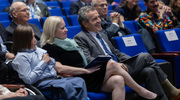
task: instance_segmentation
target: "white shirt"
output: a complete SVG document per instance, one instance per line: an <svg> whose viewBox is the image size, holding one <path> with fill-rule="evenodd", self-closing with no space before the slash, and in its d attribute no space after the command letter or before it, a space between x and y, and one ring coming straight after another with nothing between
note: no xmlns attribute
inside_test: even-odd
<svg viewBox="0 0 180 100"><path fill-rule="evenodd" d="M90 32L89 30L89 32L94 38L100 46L103 51L105 55L110 55L107 53L106 52L103 47L99 40L96 36L97 33L93 32ZM104 42L108 50L111 51L108 45L103 39L102 37L102 39Z"/></svg>

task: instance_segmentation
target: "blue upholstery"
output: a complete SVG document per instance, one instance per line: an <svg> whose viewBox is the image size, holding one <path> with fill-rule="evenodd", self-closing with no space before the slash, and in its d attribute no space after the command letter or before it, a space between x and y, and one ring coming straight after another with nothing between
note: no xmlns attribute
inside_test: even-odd
<svg viewBox="0 0 180 100"><path fill-rule="evenodd" d="M48 7L53 8L59 8L60 6L58 1L47 1L45 2L44 2Z"/></svg>
<svg viewBox="0 0 180 100"><path fill-rule="evenodd" d="M135 32L139 30L137 23L137 21L124 21L123 24L128 28L129 28L132 34L137 33Z"/></svg>
<svg viewBox="0 0 180 100"><path fill-rule="evenodd" d="M10 20L9 17L9 16L8 12L4 12L0 13L0 21L9 20Z"/></svg>
<svg viewBox="0 0 180 100"><path fill-rule="evenodd" d="M70 8L70 6L73 1L61 1L60 3L63 9L64 8Z"/></svg>
<svg viewBox="0 0 180 100"><path fill-rule="evenodd" d="M72 26L75 26L80 25L78 21L78 15L69 15L68 18Z"/></svg>
<svg viewBox="0 0 180 100"><path fill-rule="evenodd" d="M64 11L66 16L70 15L70 8L63 8Z"/></svg>
<svg viewBox="0 0 180 100"><path fill-rule="evenodd" d="M38 19L31 19L27 22L30 23L37 25L42 31L42 27Z"/></svg>
<svg viewBox="0 0 180 100"><path fill-rule="evenodd" d="M180 51L180 39L179 41L180 37L180 33L179 35L180 31L180 28L176 28L178 29L174 29L164 30L158 31L156 32L160 46L162 51L165 52L171 52ZM171 64L174 64L175 77L176 83L175 83L177 88L180 88L180 78L179 80L180 74L180 56L175 56L175 57L170 59L171 61L173 58L173 62L175 62ZM165 32L172 31L174 30L175 31L178 38L174 39L176 40L168 41L168 40L165 34ZM172 33L170 33L170 36L176 36Z"/></svg>
<svg viewBox="0 0 180 100"><path fill-rule="evenodd" d="M133 56L141 52L147 52L147 51L144 45L141 37L140 34L131 34L133 35L128 35L120 37L115 37L113 38L115 42L116 47L117 45L117 49L118 49L122 52L128 55ZM126 47L124 41L123 42L123 37L134 37L136 41L137 39L138 41L135 42L138 44L136 46L132 46Z"/></svg>
<svg viewBox="0 0 180 100"><path fill-rule="evenodd" d="M118 49L122 52L130 56L134 56L142 52L146 52L147 54L147 50L144 45L140 34L130 34L132 35L128 35L119 37L114 37L113 39L115 44L117 48ZM135 40L137 45L131 46L126 46L123 40L124 37L133 37ZM154 60L158 63L163 62L167 62L165 60L161 59L156 59Z"/></svg>
<svg viewBox="0 0 180 100"><path fill-rule="evenodd" d="M10 20L6 20L4 21L0 21L0 23L2 23L5 28L10 25L11 21L10 23Z"/></svg>
<svg viewBox="0 0 180 100"><path fill-rule="evenodd" d="M157 34L160 45L163 52L170 51L180 51L180 28L175 29L163 30L161 30L156 32L156 34ZM178 40L170 41L168 41L167 36L166 38L165 32L170 31L171 31L174 30L175 31L178 38Z"/></svg>
<svg viewBox="0 0 180 100"><path fill-rule="evenodd" d="M63 16L63 14L61 8L56 8L52 9L49 9L49 11L52 17L53 16Z"/></svg>
<svg viewBox="0 0 180 100"><path fill-rule="evenodd" d="M10 6L8 5L10 4L8 0L0 0L0 5Z"/></svg>
<svg viewBox="0 0 180 100"><path fill-rule="evenodd" d="M47 17L42 17L40 20L41 26L43 26L45 21ZM66 16L61 16L64 20L67 28L68 25L69 27L69 24L67 20Z"/></svg>
<svg viewBox="0 0 180 100"><path fill-rule="evenodd" d="M4 8L9 7L6 5L0 5L0 12L2 12Z"/></svg>
<svg viewBox="0 0 180 100"><path fill-rule="evenodd" d="M65 28L69 29L68 30L67 35L67 37L73 39L73 37L81 31L81 27L79 26L70 26Z"/></svg>
<svg viewBox="0 0 180 100"><path fill-rule="evenodd" d="M114 2L120 3L122 1L120 0L114 0Z"/></svg>
<svg viewBox="0 0 180 100"><path fill-rule="evenodd" d="M141 11L145 11L147 7L145 6L144 2L138 2L138 4L141 9Z"/></svg>

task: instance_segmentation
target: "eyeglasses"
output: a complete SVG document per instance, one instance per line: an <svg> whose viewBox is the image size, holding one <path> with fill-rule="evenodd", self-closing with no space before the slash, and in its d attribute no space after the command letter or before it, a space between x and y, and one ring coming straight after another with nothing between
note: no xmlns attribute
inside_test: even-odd
<svg viewBox="0 0 180 100"><path fill-rule="evenodd" d="M18 10L16 11L19 12L17 11L22 12L27 12L28 11L29 13L29 9L27 7L26 9Z"/></svg>

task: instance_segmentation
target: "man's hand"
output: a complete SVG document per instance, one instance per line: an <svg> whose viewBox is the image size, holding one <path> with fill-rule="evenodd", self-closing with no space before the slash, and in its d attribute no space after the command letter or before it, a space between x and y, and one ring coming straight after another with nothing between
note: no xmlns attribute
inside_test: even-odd
<svg viewBox="0 0 180 100"><path fill-rule="evenodd" d="M112 21L112 23L114 23L118 24L120 19L120 14L116 12L114 12L110 14L111 19Z"/></svg>
<svg viewBox="0 0 180 100"><path fill-rule="evenodd" d="M6 53L5 58L7 58L11 60L13 60L15 57L16 56L12 53Z"/></svg>
<svg viewBox="0 0 180 100"><path fill-rule="evenodd" d="M173 14L171 8L165 5L162 7L162 10L164 10L164 12L168 14L169 17L173 16Z"/></svg>
<svg viewBox="0 0 180 100"><path fill-rule="evenodd" d="M126 67L127 66L122 63L119 63L120 67L121 67L126 71L128 72L128 68Z"/></svg>

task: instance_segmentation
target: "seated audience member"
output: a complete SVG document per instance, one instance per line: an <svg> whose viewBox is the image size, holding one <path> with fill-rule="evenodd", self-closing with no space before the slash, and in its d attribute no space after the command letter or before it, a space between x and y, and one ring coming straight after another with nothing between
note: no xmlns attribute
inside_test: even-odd
<svg viewBox="0 0 180 100"><path fill-rule="evenodd" d="M136 57L131 57L125 54L114 48L109 40L105 34L101 32L102 28L100 22L101 24L101 21L99 17L99 15L95 8L88 6L84 7L82 7L79 11L78 16L78 20L81 26L82 30L81 32L77 34L74 38L77 44L81 47L88 62L90 62L95 59L98 55L108 55L112 57L112 61L117 61L118 68L115 70L123 70L127 71L136 82L140 83L144 83L147 89L159 95L163 95L163 98L158 100L168 100L168 98L172 99L176 98L180 99L180 91L176 88L168 81L167 76L158 65L150 54L146 53L139 53L141 54L134 56ZM128 84L128 81L124 83Z"/></svg>
<svg viewBox="0 0 180 100"><path fill-rule="evenodd" d="M29 10L25 3L21 2L14 2L10 7L10 12L12 16L13 19L10 25L6 28L7 34L7 41L12 41L13 32L15 28L19 25L30 25L32 28L35 34L35 36L38 42L40 39L41 35L41 31L38 26L34 24L28 23L29 19Z"/></svg>
<svg viewBox="0 0 180 100"><path fill-rule="evenodd" d="M10 73L8 73L8 68L10 70L6 63L4 62L8 59L9 60L13 60L15 56L13 53L9 53L9 51L8 51L6 46L4 45L6 32L4 27L0 22L0 84L3 84L7 82L7 78L8 74L12 74Z"/></svg>
<svg viewBox="0 0 180 100"><path fill-rule="evenodd" d="M178 21L178 24L180 24L180 0L171 0L170 3L170 5L169 5L171 8L174 15Z"/></svg>
<svg viewBox="0 0 180 100"><path fill-rule="evenodd" d="M49 57L48 53L44 50L40 48L36 47L36 40L34 36L34 32L30 26L22 26L20 25L14 30L12 51L16 56L12 63L13 69L17 71L19 78L23 80L26 84L35 85L38 89L42 90L41 89L53 87L53 89L55 89L60 92L56 94L61 94L62 99L69 100L87 100L87 92L85 83L83 79L78 77L66 77L56 75L59 74L63 74L86 73L90 73L94 71L99 70L97 68L84 70L77 68L70 67L64 66L59 62L56 62L53 58ZM58 95L55 96L59 97Z"/></svg>
<svg viewBox="0 0 180 100"><path fill-rule="evenodd" d="M121 4L116 8L115 7L115 12L121 13L120 14L122 18L121 19L122 23L123 21L134 20L138 20L138 17L141 12L141 9L138 5L138 0L123 0L119 3Z"/></svg>
<svg viewBox="0 0 180 100"><path fill-rule="evenodd" d="M77 0L79 1L75 1L71 3L70 8L70 14L73 15L78 14L79 9L84 6L90 5L88 1L90 0Z"/></svg>
<svg viewBox="0 0 180 100"><path fill-rule="evenodd" d="M116 13L118 12L111 13L111 15L110 16L106 15L108 14L107 9L108 9L108 5L106 0L92 0L91 5L91 6L95 7L99 14L101 19L101 27L106 31L108 32L102 32L105 33L108 37L110 41L112 37L117 36L122 36L131 34L130 30L122 23L120 18L120 14ZM146 48L147 49L149 53L155 53L156 51L156 47L155 47L152 39L150 35L146 29L140 29L135 33L141 34L142 40L143 38L143 43L145 44Z"/></svg>
<svg viewBox="0 0 180 100"><path fill-rule="evenodd" d="M28 95L27 91L21 88L14 92L12 92L7 88L2 85L0 85L0 100L45 100L45 98L39 95Z"/></svg>
<svg viewBox="0 0 180 100"><path fill-rule="evenodd" d="M154 45L156 45L156 47L160 53L161 51L161 49L158 42L156 41L158 41L155 33L157 32L155 31L162 30L171 29L176 27L180 27L180 26L177 26L177 20L173 14L170 7L169 7L165 5L160 5L163 7L159 7L159 1L157 0L143 0L145 1L145 5L147 8L148 9L144 12L142 12L139 16L138 24L140 28L143 28L147 29L147 30L150 34L154 42Z"/></svg>
<svg viewBox="0 0 180 100"><path fill-rule="evenodd" d="M147 8L147 10L146 11L141 13L139 16L139 25L142 29L143 28L147 29L153 38L155 37L155 32L159 30L171 29L175 27L177 25L177 21L175 17L172 12L170 7L164 5L162 9L159 9L159 1L155 0L143 0L145 1L145 5Z"/></svg>
<svg viewBox="0 0 180 100"><path fill-rule="evenodd" d="M114 61L109 61L106 66L106 63L102 65L98 71L91 74L80 73L78 74L82 74L77 76L83 77L85 81L87 86L87 90L91 92L101 92L99 91L107 92L112 92L112 100L124 100L125 98L125 90L124 86L125 84L133 89L141 96L147 99L152 99L156 97L157 95L153 93L138 85L130 76L124 69L126 69L126 67L122 68L118 66L121 66ZM48 53L51 57L55 58L55 60L60 62L64 65L66 65L78 67L83 69L87 62L82 50L78 48L80 48L75 42L73 39L68 39L67 36L67 32L68 30L66 29L64 20L60 17L54 16L50 16L52 17L47 18L44 25L44 33L42 34L41 41L41 47L42 45L44 49L46 49Z"/></svg>
<svg viewBox="0 0 180 100"><path fill-rule="evenodd" d="M40 19L42 17L46 17L50 16L50 13L47 6L43 3L39 3L35 1L37 0L26 0L26 3L29 9L30 15L30 19L37 18L35 19Z"/></svg>

